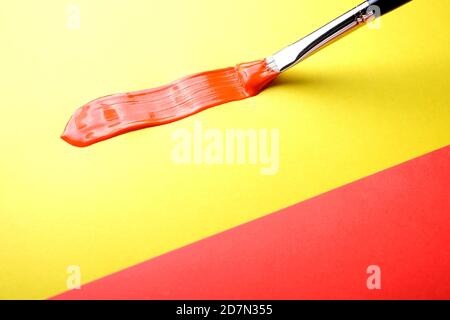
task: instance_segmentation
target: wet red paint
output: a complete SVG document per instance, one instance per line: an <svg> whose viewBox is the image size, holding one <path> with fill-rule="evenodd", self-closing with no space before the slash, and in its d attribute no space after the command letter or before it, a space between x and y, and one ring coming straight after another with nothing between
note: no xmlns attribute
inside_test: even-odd
<svg viewBox="0 0 450 320"><path fill-rule="evenodd" d="M115 94L99 98L90 102L76 110L66 126L61 138L74 146L83 147L131 131L172 122L186 117L211 107L233 101L244 99L258 94L279 74L268 67L264 59L252 62L239 64L235 67L231 67L197 74L185 77L168 85L157 88L127 93Z"/></svg>

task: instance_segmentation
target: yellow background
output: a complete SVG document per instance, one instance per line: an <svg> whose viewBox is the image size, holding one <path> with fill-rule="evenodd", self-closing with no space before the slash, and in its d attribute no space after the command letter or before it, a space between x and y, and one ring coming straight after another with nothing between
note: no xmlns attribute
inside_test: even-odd
<svg viewBox="0 0 450 320"><path fill-rule="evenodd" d="M285 73L274 85L255 98L216 107L176 123L134 132L82 149L67 144L58 138L73 111L91 99L108 94L154 87L188 74L266 57L358 4L352 0L284 0L226 1L194 0L188 1L88 0L58 1L3 2L0 14L0 89L0 298L45 298L66 290L67 265L79 265L84 283L295 203L446 145L450 142L450 94L449 1L417 0L382 19L381 30L361 29ZM260 175L258 167L250 165L178 166L171 161L172 133L179 128L193 129L196 120L205 128L278 128L280 132L280 170L275 176ZM80 29L67 28L71 3L80 7Z"/></svg>

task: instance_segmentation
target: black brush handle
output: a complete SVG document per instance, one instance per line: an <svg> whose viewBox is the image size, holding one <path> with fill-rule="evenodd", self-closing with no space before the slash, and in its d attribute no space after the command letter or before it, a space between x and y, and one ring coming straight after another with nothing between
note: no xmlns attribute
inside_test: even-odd
<svg viewBox="0 0 450 320"><path fill-rule="evenodd" d="M379 7L381 12L381 16L407 3L411 1L412 0L368 0L369 5L375 5Z"/></svg>

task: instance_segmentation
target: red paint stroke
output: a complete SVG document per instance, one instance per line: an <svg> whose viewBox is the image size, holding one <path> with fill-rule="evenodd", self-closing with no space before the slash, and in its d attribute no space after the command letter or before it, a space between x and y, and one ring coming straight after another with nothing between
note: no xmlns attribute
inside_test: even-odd
<svg viewBox="0 0 450 320"><path fill-rule="evenodd" d="M257 95L279 74L268 67L265 60L239 64L235 67L232 67L200 73L183 78L168 85L157 88L127 93L115 94L99 98L90 102L76 110L66 126L61 138L74 146L83 147L131 131L172 122L186 117L211 107L229 102L243 99Z"/></svg>
<svg viewBox="0 0 450 320"><path fill-rule="evenodd" d="M81 290L74 290L58 295L54 299L450 299L450 146L444 148L349 184L277 212L165 254L82 286ZM367 286L369 275L366 268L374 264L381 268L381 289L369 290Z"/></svg>

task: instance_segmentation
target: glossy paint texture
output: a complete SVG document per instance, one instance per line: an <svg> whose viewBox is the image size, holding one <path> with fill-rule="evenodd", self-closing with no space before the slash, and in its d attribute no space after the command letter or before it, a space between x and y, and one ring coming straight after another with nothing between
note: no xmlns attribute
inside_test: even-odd
<svg viewBox="0 0 450 320"><path fill-rule="evenodd" d="M264 59L252 62L239 64L233 67L200 73L183 78L168 85L157 88L127 93L114 94L96 99L76 110L66 126L61 138L74 146L83 147L131 131L172 122L186 117L211 107L233 101L244 99L258 94L279 74L268 67Z"/></svg>

